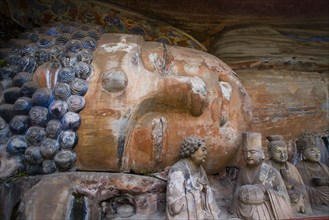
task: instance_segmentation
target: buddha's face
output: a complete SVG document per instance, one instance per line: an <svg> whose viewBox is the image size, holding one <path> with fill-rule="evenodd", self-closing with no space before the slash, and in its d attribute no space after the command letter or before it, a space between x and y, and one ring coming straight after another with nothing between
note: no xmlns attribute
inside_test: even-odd
<svg viewBox="0 0 329 220"><path fill-rule="evenodd" d="M321 157L320 149L316 147L310 147L312 148L308 148L303 151L303 156L304 156L306 160L313 162L319 162Z"/></svg>
<svg viewBox="0 0 329 220"><path fill-rule="evenodd" d="M246 146L243 148L243 152L244 158L247 164L253 166L260 164L262 161L264 156L262 151L261 146Z"/></svg>
<svg viewBox="0 0 329 220"><path fill-rule="evenodd" d="M207 151L205 143L203 143L191 156L192 159L194 163L199 164L204 163L206 159L207 155Z"/></svg>
<svg viewBox="0 0 329 220"><path fill-rule="evenodd" d="M288 159L288 152L287 147L283 146L279 146L276 145L272 146L272 147L270 151L271 157L275 162L282 163L286 162Z"/></svg>

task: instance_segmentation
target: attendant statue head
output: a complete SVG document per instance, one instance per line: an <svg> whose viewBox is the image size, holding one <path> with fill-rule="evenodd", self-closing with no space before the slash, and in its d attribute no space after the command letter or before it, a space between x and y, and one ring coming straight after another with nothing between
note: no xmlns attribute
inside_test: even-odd
<svg viewBox="0 0 329 220"><path fill-rule="evenodd" d="M199 165L202 163L204 163L207 155L207 151L206 146L204 139L202 139L197 137L189 136L191 137L186 137L181 144L180 153L180 157L183 158L187 158L191 159L191 161L197 165Z"/></svg>
<svg viewBox="0 0 329 220"><path fill-rule="evenodd" d="M269 139L267 140L269 141L268 148L270 156L271 159L275 162L279 163L283 163L287 162L288 158L288 149L286 144L284 141L283 137L280 135L271 135L265 138Z"/></svg>
<svg viewBox="0 0 329 220"><path fill-rule="evenodd" d="M316 145L316 137L314 134L308 133L304 133L297 139L296 143L298 150L301 151L304 159L310 162L320 162L321 156L320 148Z"/></svg>
<svg viewBox="0 0 329 220"><path fill-rule="evenodd" d="M246 132L242 134L243 149L243 152L244 158L248 166L256 166L260 164L265 158L262 148L262 137L260 133L248 132Z"/></svg>

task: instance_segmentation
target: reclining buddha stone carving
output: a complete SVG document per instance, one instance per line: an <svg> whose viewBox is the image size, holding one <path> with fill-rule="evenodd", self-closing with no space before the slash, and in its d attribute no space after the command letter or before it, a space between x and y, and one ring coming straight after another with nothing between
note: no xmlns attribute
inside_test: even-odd
<svg viewBox="0 0 329 220"><path fill-rule="evenodd" d="M69 167L58 169L44 169L47 173L64 170L114 171L158 172L178 160L177 152L182 138L194 134L208 137L208 149L213 152L204 166L207 172L216 173L223 169L235 156L240 143L239 133L247 128L251 121L251 103L248 95L233 71L217 58L204 52L191 49L170 46L157 42L145 42L141 36L103 33L99 28L86 24L73 23L69 25L55 24L33 30L22 35L22 39L17 39L17 48L6 57L8 65L1 68L1 84L4 96L0 104L0 115L5 121L2 135L5 146L11 136L23 135L21 143L39 148L44 138L54 139L59 145L56 151L57 157L71 155ZM28 174L43 173L43 160L35 164L22 164L37 169L29 169ZM21 148L20 153L14 155L9 152L9 156L23 157L26 148ZM67 139L67 131L72 132L68 148L63 141ZM16 169L3 176L14 175ZM35 129L40 135L33 136ZM50 159L53 163L55 156L51 155ZM27 69L27 61L32 62ZM26 138L26 134L33 135Z"/></svg>
<svg viewBox="0 0 329 220"><path fill-rule="evenodd" d="M241 84L229 67L213 56L203 52L185 48L174 47L154 42L145 42L141 37L121 34L103 34L94 53L93 66L94 70L89 79L89 89L85 96L86 104L84 109L80 112L81 118L81 125L78 131L79 141L76 147L77 159L77 168L81 170L97 170L147 172L159 172L179 159L178 154L181 140L186 136L197 135L207 138L208 148L211 153L203 168L209 173L216 173L225 168L226 164L233 159L239 147L240 137L239 133L249 125L251 118L251 107L249 97Z"/></svg>

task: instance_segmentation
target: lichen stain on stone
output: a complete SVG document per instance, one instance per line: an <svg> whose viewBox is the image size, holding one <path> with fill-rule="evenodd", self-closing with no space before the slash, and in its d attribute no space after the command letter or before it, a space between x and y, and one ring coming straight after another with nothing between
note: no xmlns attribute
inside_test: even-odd
<svg viewBox="0 0 329 220"><path fill-rule="evenodd" d="M196 63L189 62L184 65L184 70L185 72L193 74L193 73L197 73L199 71L199 67L200 65Z"/></svg>
<svg viewBox="0 0 329 220"><path fill-rule="evenodd" d="M191 90L194 92L192 93L198 94L204 97L206 97L207 93L207 88L205 83L201 78L197 77L187 77L183 76L181 77L177 77L177 81L178 80L182 82L190 83L191 85Z"/></svg>
<svg viewBox="0 0 329 220"><path fill-rule="evenodd" d="M163 63L163 61L164 63L163 58L159 57L157 53L150 53L149 58L150 62L154 68L158 73L159 74L163 73L162 72Z"/></svg>
<svg viewBox="0 0 329 220"><path fill-rule="evenodd" d="M127 43L110 43L108 44L104 44L99 47L103 48L106 52L110 53L114 53L118 51L124 51L128 53L130 53L134 48L138 46L137 44L133 43L125 44Z"/></svg>
<svg viewBox="0 0 329 220"><path fill-rule="evenodd" d="M119 62L115 60L110 60L106 63L106 67L104 68L109 69L113 69L119 66Z"/></svg>
<svg viewBox="0 0 329 220"><path fill-rule="evenodd" d="M222 91L222 93L224 97L227 101L229 101L231 96L232 90L232 88L230 84L226 82L219 82L219 85Z"/></svg>

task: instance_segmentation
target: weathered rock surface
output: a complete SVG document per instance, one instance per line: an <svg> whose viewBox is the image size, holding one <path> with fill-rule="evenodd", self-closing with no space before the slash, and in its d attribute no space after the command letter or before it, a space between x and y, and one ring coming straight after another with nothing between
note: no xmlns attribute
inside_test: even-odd
<svg viewBox="0 0 329 220"><path fill-rule="evenodd" d="M252 101L254 117L250 130L261 132L264 137L273 134L278 134L283 135L292 149L289 150L294 151L292 144L297 136L306 130L318 133L324 133L328 128L329 103L328 94L329 83L328 72L329 65L328 61L329 57L328 50L328 33L326 30L298 29L289 27L289 25L278 27L247 25L246 26L234 28L220 34L216 42L213 47L213 53L221 59L237 72L239 78L248 92ZM263 138L264 152L267 152L265 139Z"/></svg>
<svg viewBox="0 0 329 220"><path fill-rule="evenodd" d="M235 156L241 140L240 134L247 129L252 116L250 100L242 85L231 69L218 59L209 54L191 49L168 46L153 42L144 42L142 38L137 36L118 34L103 34L94 53L93 67L94 71L90 78L88 92L85 96L86 102L86 107L81 113L81 126L78 131L79 141L76 147L77 159L77 168L81 170L99 170L146 172L155 172L173 164L178 158L179 146L184 137L191 135L204 137L210 154L204 169L210 173L216 173L223 169L231 160Z"/></svg>
<svg viewBox="0 0 329 220"><path fill-rule="evenodd" d="M309 130L321 133L328 128L328 78L326 79L324 74L313 72L308 72L265 70L241 70L239 75L241 80L250 94L252 94L251 98L254 105L254 117L251 129L261 131L264 137L273 134L282 134L285 138L291 142L305 130Z"/></svg>
<svg viewBox="0 0 329 220"><path fill-rule="evenodd" d="M6 220L14 218L27 220L30 219L109 219L125 217L129 217L133 219L144 218L153 218L157 216L164 216L166 184L165 181L150 177L129 174L109 173L91 173L76 172L72 173L65 173L51 174L47 176L26 177L0 184L0 213L1 219Z"/></svg>
<svg viewBox="0 0 329 220"><path fill-rule="evenodd" d="M40 176L35 176L33 177L21 177L13 178L1 181L0 184L0 219L4 220L15 219L17 219L16 218L18 214L18 209L21 201L25 193L40 181L42 177Z"/></svg>

